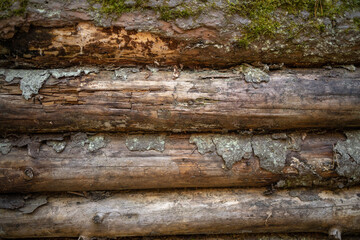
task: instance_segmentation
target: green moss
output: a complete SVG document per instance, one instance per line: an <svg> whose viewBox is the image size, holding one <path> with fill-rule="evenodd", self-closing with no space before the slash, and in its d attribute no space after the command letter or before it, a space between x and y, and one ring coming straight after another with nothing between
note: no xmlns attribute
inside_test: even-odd
<svg viewBox="0 0 360 240"><path fill-rule="evenodd" d="M170 8L167 6L160 6L157 10L160 14L160 19L166 21L173 20L179 18L185 18L199 14L198 13L199 9L196 9L196 11L194 11L190 8L181 6L183 7L181 9L177 8L177 9Z"/></svg>
<svg viewBox="0 0 360 240"><path fill-rule="evenodd" d="M137 0L136 0L135 5L129 5L125 4L125 0L88 0L88 2L92 5L97 4L101 4L101 7L100 12L107 15L114 14L120 15L123 13L132 11L142 7L145 1Z"/></svg>
<svg viewBox="0 0 360 240"><path fill-rule="evenodd" d="M0 0L0 19L8 18L14 16L20 16L24 14L26 10L26 8L28 4L28 0Z"/></svg>
<svg viewBox="0 0 360 240"><path fill-rule="evenodd" d="M236 44L237 42L237 46L240 48L244 48L247 49L250 43L250 41L247 36L247 35L242 38L240 39L237 39Z"/></svg>
<svg viewBox="0 0 360 240"><path fill-rule="evenodd" d="M109 15L113 14L120 15L123 13L130 12L135 10L144 9L150 9L160 13L160 19L166 21L173 20L179 18L186 18L192 16L198 15L202 11L202 7L198 7L192 8L184 4L174 8L169 7L166 3L164 5L154 8L147 6L147 0L143 1L139 0L135 0L135 4L131 5L125 4L125 0L88 0L92 7L95 4L101 4L100 13L102 14ZM208 0L203 0L200 2L206 3Z"/></svg>
<svg viewBox="0 0 360 240"><path fill-rule="evenodd" d="M344 1L336 0L228 0L228 8L231 13L236 13L251 20L250 24L244 27L244 37L237 40L239 47L247 47L250 43L263 37L271 38L277 33L281 25L280 20L274 17L274 13L278 10L285 11L290 14L297 15L302 11L308 11L310 14L310 21L312 21L318 17L325 17L334 18L342 14L348 10L352 10L356 8L360 8L360 0L342 0ZM286 23L285 33L287 38L293 38L301 31L302 27L294 26L298 23L292 22ZM317 28L320 33L325 31L326 29L324 24L312 25Z"/></svg>
<svg viewBox="0 0 360 240"><path fill-rule="evenodd" d="M357 30L360 30L360 18L354 18L353 21L355 25L357 28Z"/></svg>

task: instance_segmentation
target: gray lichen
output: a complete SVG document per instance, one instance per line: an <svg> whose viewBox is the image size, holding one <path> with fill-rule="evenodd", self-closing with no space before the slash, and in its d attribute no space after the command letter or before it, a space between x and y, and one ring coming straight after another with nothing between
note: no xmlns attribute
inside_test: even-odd
<svg viewBox="0 0 360 240"><path fill-rule="evenodd" d="M40 71L37 73L33 72L29 74L23 76L22 80L20 82L20 89L22 90L22 94L26 100L30 99L34 94L38 94L39 89L40 89L46 80L48 79L49 75L50 74L45 71Z"/></svg>
<svg viewBox="0 0 360 240"><path fill-rule="evenodd" d="M259 68L255 68L251 66L246 64L247 65L243 64L245 65L241 65L237 70L238 70L244 74L245 80L246 82L254 84L259 84L262 82L269 82L270 80L270 76Z"/></svg>
<svg viewBox="0 0 360 240"><path fill-rule="evenodd" d="M41 196L43 195L28 199L25 202L25 206L19 209L19 211L25 214L29 214L33 212L38 208L46 204L47 204L47 196Z"/></svg>
<svg viewBox="0 0 360 240"><path fill-rule="evenodd" d="M55 69L51 70L33 70L11 69L0 69L0 75L5 75L5 82L10 82L17 78L21 79L20 80L20 89L22 90L22 94L26 100L30 99L34 94L38 94L39 91L45 82L51 75L56 78L69 77L74 77L79 76L83 73L88 74L92 72L98 72L97 68L85 69L81 68L74 71L74 70Z"/></svg>
<svg viewBox="0 0 360 240"><path fill-rule="evenodd" d="M264 135L262 136L254 136L252 141L252 145L255 155L259 158L260 162L260 166L265 169L274 173L280 173L285 166L287 149L286 141L280 140L273 140L270 135Z"/></svg>
<svg viewBox="0 0 360 240"><path fill-rule="evenodd" d="M46 70L16 70L10 69L4 71L5 79L6 82L10 82L16 78L20 78L20 89L22 90L22 94L26 100L30 99L33 94L37 94L39 90L47 79L48 79L50 75L48 71Z"/></svg>
<svg viewBox="0 0 360 240"><path fill-rule="evenodd" d="M62 152L64 150L66 146L66 142L64 141L47 141L46 144L51 147L58 153Z"/></svg>
<svg viewBox="0 0 360 240"><path fill-rule="evenodd" d="M58 78L71 77L77 77L82 75L80 74L84 74L86 75L90 73L98 73L99 71L99 69L95 68L80 68L75 70L71 69L55 69L49 70L50 74L54 77L58 79Z"/></svg>
<svg viewBox="0 0 360 240"><path fill-rule="evenodd" d="M5 155L9 153L11 150L12 145L7 139L3 139L1 140L0 141L0 150L1 154Z"/></svg>
<svg viewBox="0 0 360 240"><path fill-rule="evenodd" d="M294 132L296 133L291 133L286 136L288 136L287 141L287 147L289 150L296 151L300 151L301 149L301 144L303 140L302 139L302 135L299 133L298 133Z"/></svg>
<svg viewBox="0 0 360 240"><path fill-rule="evenodd" d="M148 134L150 135L130 135L126 138L126 142L125 143L127 147L130 151L144 151L155 150L161 152L165 151L165 135L152 135Z"/></svg>
<svg viewBox="0 0 360 240"><path fill-rule="evenodd" d="M89 146L88 144L88 149L90 152L94 152L100 149L105 147L106 145L105 139L104 136L91 136L93 137L89 137L88 140Z"/></svg>
<svg viewBox="0 0 360 240"><path fill-rule="evenodd" d="M360 179L360 131L349 131L344 133L347 137L347 141L338 141L334 148L334 160L337 164L335 171L341 176L347 177L351 179Z"/></svg>
<svg viewBox="0 0 360 240"><path fill-rule="evenodd" d="M196 144L198 152L203 155L203 154L207 153L211 153L215 151L215 144L213 143L212 136L214 135L203 134L205 135L191 135L189 142L193 144Z"/></svg>
<svg viewBox="0 0 360 240"><path fill-rule="evenodd" d="M231 169L235 163L241 161L244 157L244 159L248 159L252 156L251 140L251 136L233 135L192 135L189 140L190 143L195 143L200 154L216 152L223 160L227 169Z"/></svg>
<svg viewBox="0 0 360 240"><path fill-rule="evenodd" d="M231 169L233 165L237 162L241 161L243 158L248 159L250 158L252 154L251 141L251 137L238 135L239 136L231 135L224 136L220 135L213 136L213 142L215 143L216 149L217 154L221 156L223 159L227 168L227 169Z"/></svg>
<svg viewBox="0 0 360 240"><path fill-rule="evenodd" d="M132 73L136 73L140 71L139 70L138 68L121 68L123 69L118 69L114 71L114 79L116 79L127 80L128 76Z"/></svg>

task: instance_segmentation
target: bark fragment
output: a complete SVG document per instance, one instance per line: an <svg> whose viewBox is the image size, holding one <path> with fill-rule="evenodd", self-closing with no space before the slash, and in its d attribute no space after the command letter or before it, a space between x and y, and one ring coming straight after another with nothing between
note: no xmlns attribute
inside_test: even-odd
<svg viewBox="0 0 360 240"><path fill-rule="evenodd" d="M349 131L345 133L347 140L345 141L338 141L334 147L335 157L334 161L337 163L336 171L339 175L354 179L360 179L360 131Z"/></svg>
<svg viewBox="0 0 360 240"><path fill-rule="evenodd" d="M255 156L259 157L261 167L269 171L276 173L280 173L285 166L287 149L286 142L281 140L273 140L269 134L264 136L253 136L252 146L254 151Z"/></svg>

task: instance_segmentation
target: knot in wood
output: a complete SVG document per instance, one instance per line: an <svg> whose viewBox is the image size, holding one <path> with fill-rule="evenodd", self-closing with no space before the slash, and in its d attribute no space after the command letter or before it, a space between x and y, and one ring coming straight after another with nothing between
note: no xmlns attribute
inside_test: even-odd
<svg viewBox="0 0 360 240"><path fill-rule="evenodd" d="M28 181L29 180L33 179L34 175L32 168L26 168L24 171L25 177Z"/></svg>

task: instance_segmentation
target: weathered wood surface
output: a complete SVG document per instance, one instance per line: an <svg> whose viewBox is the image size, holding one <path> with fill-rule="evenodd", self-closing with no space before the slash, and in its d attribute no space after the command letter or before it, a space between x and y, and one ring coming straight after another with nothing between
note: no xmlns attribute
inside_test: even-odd
<svg viewBox="0 0 360 240"><path fill-rule="evenodd" d="M258 62L273 64L284 64L290 66L321 66L325 64L360 64L360 39L358 22L359 4L354 3L354 7L347 7L345 11L339 10L338 2L328 6L330 1L320 4L318 10L297 8L286 11L287 6L276 7L264 17L262 13L267 12L262 9L255 9L249 15L240 10L234 12L230 2L226 0L217 1L187 1L177 0L170 3L166 0L158 1L138 1L141 5L135 10L119 15L113 14L105 15L98 4L92 7L87 0L65 2L61 0L49 1L28 0L22 17L9 11L0 12L0 66L13 67L33 67L40 68L65 67L80 65L114 66L157 63L163 65L182 64L189 67L200 66L230 66L245 62L249 63ZM159 9L167 10L165 14L175 15L175 19L165 19ZM136 8L135 2L127 1L126 9ZM256 17L263 20L257 24ZM185 8L187 12L180 14ZM250 15L256 15L252 19Z"/></svg>
<svg viewBox="0 0 360 240"><path fill-rule="evenodd" d="M168 131L177 132L216 131L220 132L244 129L276 129L360 127L360 69L353 72L343 69L337 68L332 70L318 69L289 69L270 72L269 78L264 74L260 79L252 78L250 73L243 74L236 70L218 71L155 71L132 69L122 69L114 71L101 71L85 69L36 71L4 70L0 73L0 132L48 132L71 131ZM18 86L20 80L25 98L33 96L32 100L25 101ZM45 82L38 94L35 85L44 80ZM259 69L251 68L253 72ZM252 83L259 80L264 82Z"/></svg>
<svg viewBox="0 0 360 240"><path fill-rule="evenodd" d="M158 236L129 237L108 238L98 237L87 238L83 236L82 239L76 238L63 237L57 238L36 238L39 240L102 240L260 240L258 239L265 240L329 240L329 235L321 233L265 233L254 234L249 233L245 233L241 234L214 234L200 235L196 235ZM348 235L342 236L342 240L359 240L359 234L352 234ZM33 240L30 238L26 238L23 240Z"/></svg>
<svg viewBox="0 0 360 240"><path fill-rule="evenodd" d="M79 133L70 135L42 135L24 136L19 139L10 137L2 142L4 156L0 154L0 192L76 191L169 188L202 187L256 187L273 185L277 188L303 186L325 186L331 188L341 188L359 183L360 177L359 151L360 131L346 132L348 139L341 133L296 133L265 135L213 135L209 134L191 135L118 135L100 134L93 136ZM9 147L6 151L5 144ZM357 134L357 138L351 137Z"/></svg>
<svg viewBox="0 0 360 240"><path fill-rule="evenodd" d="M360 233L360 204L359 187L335 192L320 190L306 190L302 189L277 191L273 196L263 196L264 189L255 190L249 189L214 189L178 191L144 192L115 193L99 198L86 198L78 196L63 195L50 195L47 199L47 203L40 206L31 213L26 214L16 209L0 209L0 225L2 230L0 236L16 238L27 237L48 237L105 236L109 237L122 236L166 235L189 234L232 233L250 232L255 233L268 232L318 232L326 233L333 228L341 229L342 233ZM31 197L24 201L34 201L37 197Z"/></svg>

